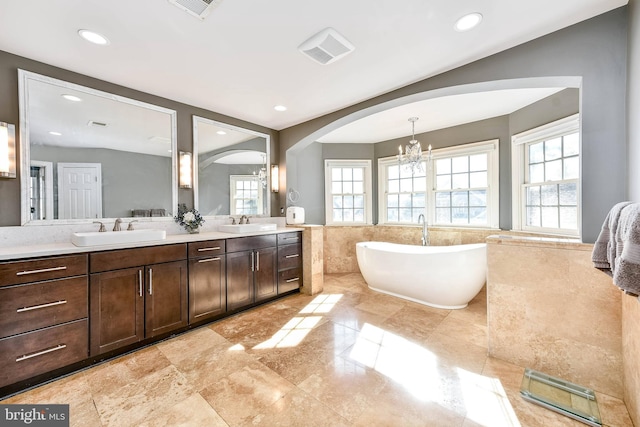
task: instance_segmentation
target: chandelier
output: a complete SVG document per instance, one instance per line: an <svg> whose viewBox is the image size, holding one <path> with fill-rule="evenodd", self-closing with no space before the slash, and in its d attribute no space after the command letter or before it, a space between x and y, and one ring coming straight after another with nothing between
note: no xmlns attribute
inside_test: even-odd
<svg viewBox="0 0 640 427"><path fill-rule="evenodd" d="M411 117L407 120L412 123L412 138L406 146L404 154L401 145L399 148L398 163L404 166L411 170L412 174L424 172L422 161L422 151L420 142L415 139L415 122L420 118L416 117Z"/></svg>
<svg viewBox="0 0 640 427"><path fill-rule="evenodd" d="M263 167L261 168L257 174L256 173L255 171L253 172L254 176L257 176L257 179L260 185L263 189L266 188L267 182L266 161L266 155L262 153L263 161Z"/></svg>

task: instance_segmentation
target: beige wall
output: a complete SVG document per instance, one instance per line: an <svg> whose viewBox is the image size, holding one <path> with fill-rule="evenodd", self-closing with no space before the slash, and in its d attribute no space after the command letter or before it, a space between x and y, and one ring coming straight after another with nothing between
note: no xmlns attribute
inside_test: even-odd
<svg viewBox="0 0 640 427"><path fill-rule="evenodd" d="M613 285L609 276L592 266L591 258L592 244L547 241L509 237L502 238L492 237L487 240L487 256L488 268L487 291L488 346L490 355L515 364L544 372L621 399L623 395L621 292Z"/></svg>
<svg viewBox="0 0 640 427"><path fill-rule="evenodd" d="M622 299L622 338L623 360L624 390L624 400L633 422L635 426L640 426L640 299L623 294Z"/></svg>

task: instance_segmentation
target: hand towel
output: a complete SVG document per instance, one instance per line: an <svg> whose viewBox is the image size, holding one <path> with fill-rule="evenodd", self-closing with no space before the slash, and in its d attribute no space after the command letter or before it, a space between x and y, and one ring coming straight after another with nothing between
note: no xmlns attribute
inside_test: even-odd
<svg viewBox="0 0 640 427"><path fill-rule="evenodd" d="M620 214L622 210L632 202L627 201L618 203L610 210L605 219L598 237L594 245L592 253L592 260L594 267L603 270L612 276L612 271L615 265L615 260L617 256L615 238L615 234L618 224Z"/></svg>
<svg viewBox="0 0 640 427"><path fill-rule="evenodd" d="M615 267L613 270L613 283L628 294L636 296L640 294L640 203L634 203L623 208L619 218L618 226L615 235L617 256L615 262Z"/></svg>

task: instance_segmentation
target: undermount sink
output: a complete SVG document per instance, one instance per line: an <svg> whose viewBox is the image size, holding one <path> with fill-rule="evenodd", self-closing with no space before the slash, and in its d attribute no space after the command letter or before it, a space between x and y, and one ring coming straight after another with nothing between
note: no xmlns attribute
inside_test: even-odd
<svg viewBox="0 0 640 427"><path fill-rule="evenodd" d="M74 245L79 246L89 246L115 244L143 242L148 241L162 240L166 239L166 230L153 229L133 230L98 232L76 232L72 234L71 240Z"/></svg>
<svg viewBox="0 0 640 427"><path fill-rule="evenodd" d="M220 225L217 230L221 232L234 233L242 233L264 231L271 231L277 229L277 224L273 223L253 223L249 224L232 224Z"/></svg>

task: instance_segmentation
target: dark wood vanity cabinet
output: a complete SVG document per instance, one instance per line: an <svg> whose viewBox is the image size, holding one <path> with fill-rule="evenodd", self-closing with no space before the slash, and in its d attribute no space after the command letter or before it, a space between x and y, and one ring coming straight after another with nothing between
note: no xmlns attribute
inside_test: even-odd
<svg viewBox="0 0 640 427"><path fill-rule="evenodd" d="M301 232L286 233L278 234L278 295L283 294L298 289L302 286L302 239Z"/></svg>
<svg viewBox="0 0 640 427"><path fill-rule="evenodd" d="M0 388L83 360L88 357L87 255L74 255L7 262L0 263L0 367Z"/></svg>
<svg viewBox="0 0 640 427"><path fill-rule="evenodd" d="M226 272L225 240L211 240L213 241L193 242L188 244L189 266L189 325L219 317L227 311L227 302L226 289L227 285Z"/></svg>
<svg viewBox="0 0 640 427"><path fill-rule="evenodd" d="M90 316L91 320L90 349L90 356L102 354L150 338L166 334L187 326L188 322L187 269L187 244L182 244L90 253Z"/></svg>
<svg viewBox="0 0 640 427"><path fill-rule="evenodd" d="M229 311L239 309L270 298L277 295L277 240L276 235L257 236L233 238L226 241L227 256L227 307Z"/></svg>

